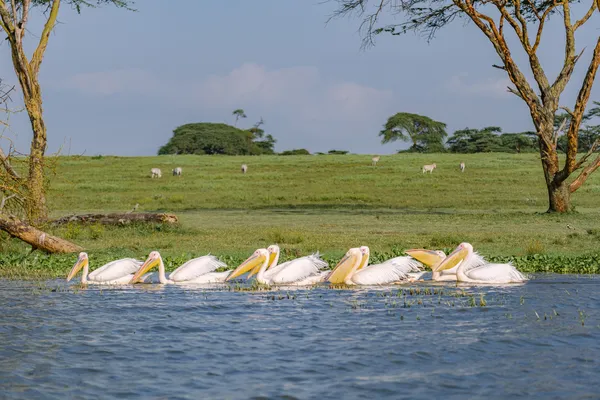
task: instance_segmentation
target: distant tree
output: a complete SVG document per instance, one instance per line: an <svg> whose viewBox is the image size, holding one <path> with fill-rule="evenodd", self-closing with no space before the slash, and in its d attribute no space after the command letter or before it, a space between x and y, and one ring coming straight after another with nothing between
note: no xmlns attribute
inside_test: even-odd
<svg viewBox="0 0 600 400"><path fill-rule="evenodd" d="M234 126L237 126L238 119L241 118L247 118L247 117L243 109L237 109L232 112L232 115L236 116L235 117L235 121Z"/></svg>
<svg viewBox="0 0 600 400"><path fill-rule="evenodd" d="M579 139L579 145L582 150L588 152L596 152L600 151L600 102L594 100L593 104L594 106L589 110L584 117L585 124L584 128L580 130ZM595 121L599 123L595 125L591 123Z"/></svg>
<svg viewBox="0 0 600 400"><path fill-rule="evenodd" d="M447 134L445 129L446 124L418 114L404 113L400 112L388 118L383 130L379 134L382 138L382 143L386 143L398 140L413 142L410 151L423 152L438 152L444 150L443 141Z"/></svg>
<svg viewBox="0 0 600 400"><path fill-rule="evenodd" d="M328 151L328 154L333 155L345 155L349 153L349 151L339 150L332 150Z"/></svg>
<svg viewBox="0 0 600 400"><path fill-rule="evenodd" d="M250 134L248 137L251 144L255 145L262 149L262 154L274 154L274 146L277 140L270 134L265 134L264 130L260 128L260 126L266 124L261 116L260 120L247 130Z"/></svg>
<svg viewBox="0 0 600 400"><path fill-rule="evenodd" d="M508 91L521 99L527 108L538 136L538 144L549 203L548 212L568 212L571 208L571 197L600 166L600 155L590 160L591 152L578 157L578 134L600 63L600 31L592 27L598 27L600 0L554 0L451 0L333 0L340 6L333 16L359 15L362 20L361 26L365 45L374 44L374 36L383 32L398 35L412 32L424 34L431 40L439 30L454 22L471 22L487 40L499 59L499 64L493 66L503 72L511 82ZM584 67L582 78L577 80L577 96L571 108L560 102L578 63L582 62L582 50L576 46L576 40L582 35L592 43L591 56ZM563 162L559 157L555 140L554 117L558 109L566 110L572 119L565 133L567 137L566 155ZM548 76L550 58L540 57L540 49L549 45L561 50L563 62L555 76ZM561 25L564 41L557 41L555 35L544 35L544 28L555 29ZM516 60L512 55L520 53L524 56ZM477 58L490 53L477 52ZM542 37L547 37L547 43L543 44Z"/></svg>
<svg viewBox="0 0 600 400"><path fill-rule="evenodd" d="M308 150L304 149L295 149L291 150L287 150L280 153L278 154L287 156L290 155L310 155L310 153Z"/></svg>
<svg viewBox="0 0 600 400"><path fill-rule="evenodd" d="M515 153L538 151L537 142L535 139L536 132L523 132L521 133L502 133L500 137L504 151L517 152Z"/></svg>
<svg viewBox="0 0 600 400"><path fill-rule="evenodd" d="M11 51L11 61L20 86L25 108L28 114L33 134L28 157L28 169L26 181L27 195L25 203L26 216L29 222L34 224L45 221L48 213L45 194L47 183L44 170L45 164L45 152L47 148L47 131L43 115L41 86L39 80L40 69L51 34L57 22L61 3L71 6L79 13L83 7L94 7L107 4L112 4L118 7L129 8L130 1L122 0L0 0L0 27L6 35L5 39ZM28 26L29 22L43 24L39 34L31 33L37 31ZM36 43L24 43L27 33ZM28 49L33 49L31 55L27 54ZM35 8L41 12L35 14ZM34 14L34 18L29 17Z"/></svg>
<svg viewBox="0 0 600 400"><path fill-rule="evenodd" d="M502 139L500 138L501 128L499 127L486 127L482 129L471 129L467 128L454 132L453 136L448 139L447 143L449 151L456 153L472 153L487 152L502 151Z"/></svg>
<svg viewBox="0 0 600 400"><path fill-rule="evenodd" d="M250 132L222 123L191 123L177 127L173 132L173 137L163 146L159 149L158 154L213 154L236 155L249 155L272 154L272 148L266 152L264 141L257 142L252 140L248 144L248 139Z"/></svg>

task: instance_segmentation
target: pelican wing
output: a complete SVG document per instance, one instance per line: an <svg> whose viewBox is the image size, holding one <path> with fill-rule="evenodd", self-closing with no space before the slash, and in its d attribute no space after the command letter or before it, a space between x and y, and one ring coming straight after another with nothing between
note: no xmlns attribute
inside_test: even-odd
<svg viewBox="0 0 600 400"><path fill-rule="evenodd" d="M300 281L311 276L319 274L320 270L328 265L326 261L320 259L318 253L312 255L296 259L284 264L288 264L277 273L271 277L271 282L277 284L292 283Z"/></svg>
<svg viewBox="0 0 600 400"><path fill-rule="evenodd" d="M402 257L401 260L394 259L394 261L390 260L380 264L376 264L365 267L354 274L351 278L352 282L359 285L382 285L407 280L410 272L419 271L420 263L410 257Z"/></svg>
<svg viewBox="0 0 600 400"><path fill-rule="evenodd" d="M468 270L486 265L490 265L489 264L482 256L475 252L474 252L469 259L467 265L466 263L463 269ZM460 262L454 267L448 270L446 270L450 273L456 274L457 268L465 261L463 260Z"/></svg>
<svg viewBox="0 0 600 400"><path fill-rule="evenodd" d="M411 272L421 272L422 263L409 256L399 256L401 257L396 257L385 261L381 264L397 264L403 266L403 268L406 268L406 273Z"/></svg>
<svg viewBox="0 0 600 400"><path fill-rule="evenodd" d="M141 266L144 262L131 258L125 258L110 262L95 270L88 275L88 280L98 282L109 281L113 281L126 276L130 274L134 274Z"/></svg>
<svg viewBox="0 0 600 400"><path fill-rule="evenodd" d="M215 271L217 268L224 267L226 264L217 259L217 257L210 255L206 255L188 261L169 274L169 279L175 282L179 282L188 281L199 277L207 273Z"/></svg>
<svg viewBox="0 0 600 400"><path fill-rule="evenodd" d="M478 281L495 283L506 282L504 283L517 282L521 282L528 279L511 264L487 264L478 267L474 267L466 271L465 274L471 279Z"/></svg>
<svg viewBox="0 0 600 400"><path fill-rule="evenodd" d="M282 271L284 269L288 267L291 262L295 261L297 260L291 260L275 266L265 271L264 274L265 279L270 279L278 273Z"/></svg>
<svg viewBox="0 0 600 400"><path fill-rule="evenodd" d="M331 271L320 271L320 272L316 274L295 282L291 285L300 286L307 286L312 285L323 282L326 280Z"/></svg>
<svg viewBox="0 0 600 400"><path fill-rule="evenodd" d="M231 270L221 272L209 272L198 277L190 280L185 281L185 283L196 284L215 283L219 283L224 282L227 277L233 271Z"/></svg>

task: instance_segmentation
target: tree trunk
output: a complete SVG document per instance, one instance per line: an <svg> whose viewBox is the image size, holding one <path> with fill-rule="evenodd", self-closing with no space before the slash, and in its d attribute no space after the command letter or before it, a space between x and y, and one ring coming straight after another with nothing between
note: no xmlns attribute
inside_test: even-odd
<svg viewBox="0 0 600 400"><path fill-rule="evenodd" d="M21 86L26 110L29 116L32 128L33 136L30 149L29 162L29 172L27 180L28 195L26 201L26 214L28 222L33 224L37 224L47 219L47 211L45 194L44 175L44 156L47 144L46 129L43 119L43 115L41 91L37 76L29 65L21 46L13 47L12 56L14 69Z"/></svg>
<svg viewBox="0 0 600 400"><path fill-rule="evenodd" d="M35 249L39 249L51 253L70 253L82 251L84 249L79 246L63 239L50 235L17 219L16 217L0 214L0 228L11 235L31 245Z"/></svg>
<svg viewBox="0 0 600 400"><path fill-rule="evenodd" d="M134 222L146 222L161 223L176 224L178 220L177 216L173 214L159 213L131 213L117 214L90 214L66 216L51 222L56 225L66 224L71 222L88 223L97 223L109 225L125 225Z"/></svg>
<svg viewBox="0 0 600 400"><path fill-rule="evenodd" d="M560 183L562 184L556 185L552 184L548 185L549 203L548 213L557 212L563 213L571 211L570 194L569 186L564 182Z"/></svg>
<svg viewBox="0 0 600 400"><path fill-rule="evenodd" d="M571 209L569 186L563 181L557 183L556 175L559 171L559 160L557 150L554 144L554 129L549 118L545 124L541 124L538 128L540 153L549 199L549 207L547 211L549 213L557 212L562 213L569 212Z"/></svg>
<svg viewBox="0 0 600 400"><path fill-rule="evenodd" d="M47 210L45 193L44 170L44 157L47 145L46 127L42 117L42 100L36 78L35 86L37 86L37 91L28 99L26 99L26 106L31 122L33 133L33 138L31 143L29 161L29 173L27 183L28 189L27 219L34 224L42 222L47 219Z"/></svg>

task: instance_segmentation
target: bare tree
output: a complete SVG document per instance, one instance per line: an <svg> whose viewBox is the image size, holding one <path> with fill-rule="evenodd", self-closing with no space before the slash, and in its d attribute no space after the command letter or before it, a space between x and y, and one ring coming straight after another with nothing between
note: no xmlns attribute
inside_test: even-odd
<svg viewBox="0 0 600 400"><path fill-rule="evenodd" d="M0 26L3 30L10 47L13 65L22 93L25 105L31 124L33 136L30 148L27 185L28 192L26 208L28 220L33 223L44 221L47 217L44 178L44 157L47 145L47 132L43 117L41 89L38 78L41 65L48 43L49 37L55 26L62 1L73 7L79 12L83 6L92 6L106 4L114 4L115 6L127 8L130 1L124 0L0 0ZM44 12L45 20L42 31L37 40L37 44L31 56L27 56L24 44L30 13L35 8L39 8Z"/></svg>
<svg viewBox="0 0 600 400"><path fill-rule="evenodd" d="M22 177L13 165L13 161L18 161L24 157L14 157L16 154L14 148L7 138L1 134L0 138L8 140L8 149L6 153L1 146L6 142L0 142L0 193L2 197L0 201L0 229L32 246L32 250L39 249L49 252L69 252L82 251L81 247L62 239L48 234L27 224L20 219L26 207L29 194L27 187L27 179ZM3 134L10 126L8 117L16 111L9 108L10 94L14 91L14 87L3 85L0 79L0 116L0 125Z"/></svg>
<svg viewBox="0 0 600 400"><path fill-rule="evenodd" d="M524 101L528 108L535 127L539 143L542 165L549 198L548 212L568 212L571 208L571 196L600 165L600 155L589 163L589 158L600 143L595 143L592 149L578 158L578 133L600 62L600 36L598 37L575 103L572 108L559 104L560 97L570 80L576 65L581 58L583 51L577 52L576 41L576 32L589 21L599 17L600 0L584 0L580 2L565 0L360 0L329 0L338 3L339 7L333 17L337 17L357 13L362 19L361 28L366 46L373 44L374 35L385 32L397 35L412 31L426 34L431 40L437 31L457 19L465 19L472 22L487 37L502 62L494 66L507 74L514 87L508 87L508 91L514 94ZM564 60L557 76L552 81L547 75L538 56L538 52L546 23L552 15L560 15L564 29ZM554 129L554 118L559 107L570 115L570 121L566 135L568 139L565 159L562 168L557 150L557 136ZM378 27L379 20L384 13L403 15L401 23ZM518 65L512 54L520 47L524 51L527 61L526 66ZM572 17L571 4L579 4L586 7L579 19ZM514 47L507 39L507 32L512 32L521 44ZM533 82L528 81L523 71L528 66L534 78ZM568 179L577 171L575 179Z"/></svg>

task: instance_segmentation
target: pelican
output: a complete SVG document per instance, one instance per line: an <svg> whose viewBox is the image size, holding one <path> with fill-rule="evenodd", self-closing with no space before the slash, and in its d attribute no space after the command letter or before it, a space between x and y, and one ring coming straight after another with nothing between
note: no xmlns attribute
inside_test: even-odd
<svg viewBox="0 0 600 400"><path fill-rule="evenodd" d="M437 268L442 261L446 258L446 254L442 251L437 250L419 249L410 249L405 251L405 253L431 268L432 272L431 279L435 281L456 281L456 270L458 265L448 270L440 271Z"/></svg>
<svg viewBox="0 0 600 400"><path fill-rule="evenodd" d="M262 248L256 250L253 254L239 266L227 277L226 282L247 272L251 271L256 274L256 279L259 283L268 285L275 284L309 285L322 281L322 276L327 273L319 270L329 265L319 257L318 253L296 259L290 261L273 267L267 272L268 267L276 264L278 257L278 253L271 252L267 249Z"/></svg>
<svg viewBox="0 0 600 400"><path fill-rule="evenodd" d="M269 256L268 265L263 275L264 279L270 279L284 269L289 267L291 262L299 262L300 260L309 259L309 261L319 260L325 262L319 258L319 253L309 256L299 258L277 265L280 254L280 249L278 245L270 245L267 249L269 252ZM317 284L316 283L324 282L331 271L321 271L312 275L311 275L304 279L293 283L298 286ZM248 273L247 279L258 273L262 264L259 264Z"/></svg>
<svg viewBox="0 0 600 400"><path fill-rule="evenodd" d="M335 284L344 283L348 285L382 285L403 282L407 282L413 279L409 274L419 272L421 264L417 261L408 256L398 257L391 259L379 264L368 265L370 250L366 245L359 248L351 248L336 266L327 279L330 282Z"/></svg>
<svg viewBox="0 0 600 400"><path fill-rule="evenodd" d="M481 283L495 284L514 283L520 283L529 280L511 264L499 264L489 263L476 253L474 253L472 245L468 243L463 242L437 266L436 271L443 271L457 266L456 273L456 277L458 282Z"/></svg>
<svg viewBox="0 0 600 400"><path fill-rule="evenodd" d="M224 282L231 271L218 272L214 272L217 268L225 266L225 264L212 255L207 255L192 259L188 261L170 273L167 279L163 261L159 251L154 251L149 254L147 259L131 279L129 283L134 283L139 282L143 274L158 265L158 276L154 274L147 278L146 282L165 284L184 284L213 283Z"/></svg>
<svg viewBox="0 0 600 400"><path fill-rule="evenodd" d="M80 252L78 259L71 270L66 279L67 283L83 268L81 279L81 283L86 284L105 284L109 285L120 284L128 284L136 271L138 271L143 262L132 258L126 258L113 261L106 264L89 273L89 261L87 252ZM139 279L145 279L144 276Z"/></svg>

